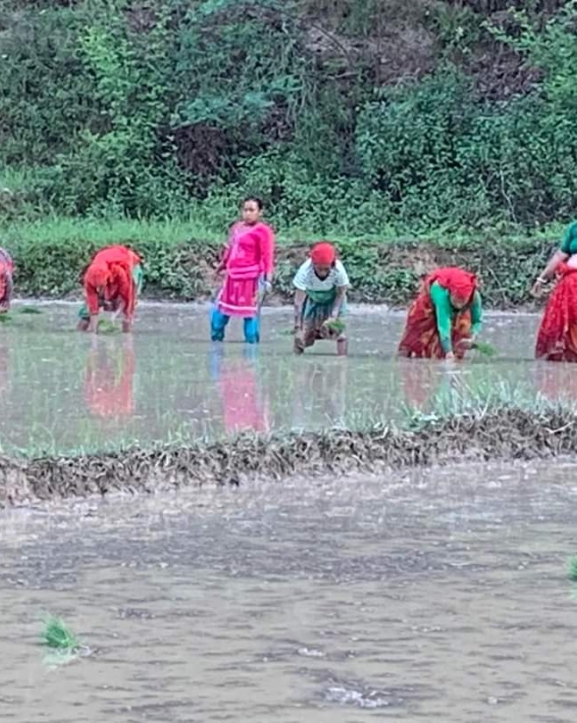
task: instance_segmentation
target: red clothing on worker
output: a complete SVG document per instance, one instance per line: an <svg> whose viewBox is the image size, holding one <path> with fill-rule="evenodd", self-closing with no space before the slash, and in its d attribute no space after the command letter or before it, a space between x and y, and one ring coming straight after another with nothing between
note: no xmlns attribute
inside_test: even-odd
<svg viewBox="0 0 577 723"><path fill-rule="evenodd" d="M133 277L133 268L141 263L141 259L134 251L123 246L110 246L99 251L93 258L84 276L84 285L86 301L89 313L93 315L98 314L102 299L113 304L122 304L125 315L129 318L133 317L136 300L136 287Z"/></svg>

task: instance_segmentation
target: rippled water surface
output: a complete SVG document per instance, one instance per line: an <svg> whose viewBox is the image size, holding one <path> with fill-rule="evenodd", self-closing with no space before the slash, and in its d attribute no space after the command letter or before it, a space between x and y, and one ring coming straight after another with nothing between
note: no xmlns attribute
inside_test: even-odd
<svg viewBox="0 0 577 723"><path fill-rule="evenodd" d="M19 723L106 723L238 721L297 723L353 723L386 718L397 721L573 723L577 715L576 643L577 603L565 571L567 559L575 550L575 511L577 504L577 464L561 463L525 466L462 466L394 474L386 477L256 482L234 490L197 490L146 498L117 497L100 502L52 505L0 512L0 597L2 604L0 675L0 720ZM63 616L93 653L63 666L50 666L39 643L42 616L47 610Z"/></svg>
<svg viewBox="0 0 577 723"><path fill-rule="evenodd" d="M485 338L497 347L500 355L492 360L473 355L467 363L448 369L444 363L394 359L404 320L403 313L356 309L350 319L350 358L338 359L332 343L322 343L299 359L291 354L291 310L266 310L263 320L263 342L257 350L239 343L239 326L231 324L230 343L212 346L208 339L208 309L195 306L141 306L134 336L91 337L74 332L76 308L72 305L47 305L38 316L13 313L13 321L0 327L0 440L7 449L73 451L132 441L146 443L195 435L218 436L240 430L311 429L343 423L354 427L371 417L398 418L403 405L431 406L433 398L452 388L463 390L505 381L523 385L530 394L541 393L553 398L567 396L577 400L577 365L538 364L532 360L534 337L539 317L532 315L487 315Z"/></svg>

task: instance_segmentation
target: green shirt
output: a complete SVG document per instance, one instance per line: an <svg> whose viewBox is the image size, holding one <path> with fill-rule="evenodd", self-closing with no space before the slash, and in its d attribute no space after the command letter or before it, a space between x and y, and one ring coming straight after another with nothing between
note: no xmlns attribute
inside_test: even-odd
<svg viewBox="0 0 577 723"><path fill-rule="evenodd" d="M577 254L577 222L572 222L567 228L564 235L560 248L561 251L569 255Z"/></svg>
<svg viewBox="0 0 577 723"><path fill-rule="evenodd" d="M430 292L435 311L437 327L442 347L445 354L452 352L452 322L454 318L460 310L453 307L450 300L450 293L436 281L431 286ZM482 302L479 292L475 291L469 307L471 315L472 327L472 332L475 336L480 333L482 324Z"/></svg>

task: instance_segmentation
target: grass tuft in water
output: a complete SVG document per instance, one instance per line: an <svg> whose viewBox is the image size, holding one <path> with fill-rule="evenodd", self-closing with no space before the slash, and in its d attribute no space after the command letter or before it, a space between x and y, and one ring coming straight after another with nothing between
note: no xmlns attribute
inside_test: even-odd
<svg viewBox="0 0 577 723"><path fill-rule="evenodd" d="M573 557L568 561L567 568L568 576L570 580L577 583L577 557Z"/></svg>
<svg viewBox="0 0 577 723"><path fill-rule="evenodd" d="M9 314L11 313L1 313L0 316L0 323L7 323L11 322L14 318Z"/></svg>
<svg viewBox="0 0 577 723"><path fill-rule="evenodd" d="M61 651L73 651L79 647L79 643L77 638L67 626L62 619L53 617L48 617L45 622L45 626L42 635L43 643L51 649Z"/></svg>

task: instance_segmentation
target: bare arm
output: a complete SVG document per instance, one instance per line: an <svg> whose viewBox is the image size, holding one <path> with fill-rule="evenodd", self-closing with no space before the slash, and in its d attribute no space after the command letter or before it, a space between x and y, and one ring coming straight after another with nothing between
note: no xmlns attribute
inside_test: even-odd
<svg viewBox="0 0 577 723"><path fill-rule="evenodd" d="M532 289L532 293L537 296L549 279L553 277L559 265L567 260L570 255L562 250L557 250L553 255L537 279Z"/></svg>
<svg viewBox="0 0 577 723"><path fill-rule="evenodd" d="M303 309L306 298L306 292L302 290L298 289L295 291L294 304L294 325L295 331L301 330L303 322Z"/></svg>
<svg viewBox="0 0 577 723"><path fill-rule="evenodd" d="M569 254L564 252L560 250L557 250L549 261L540 275L540 280L546 281L553 277L558 266L569 258Z"/></svg>

